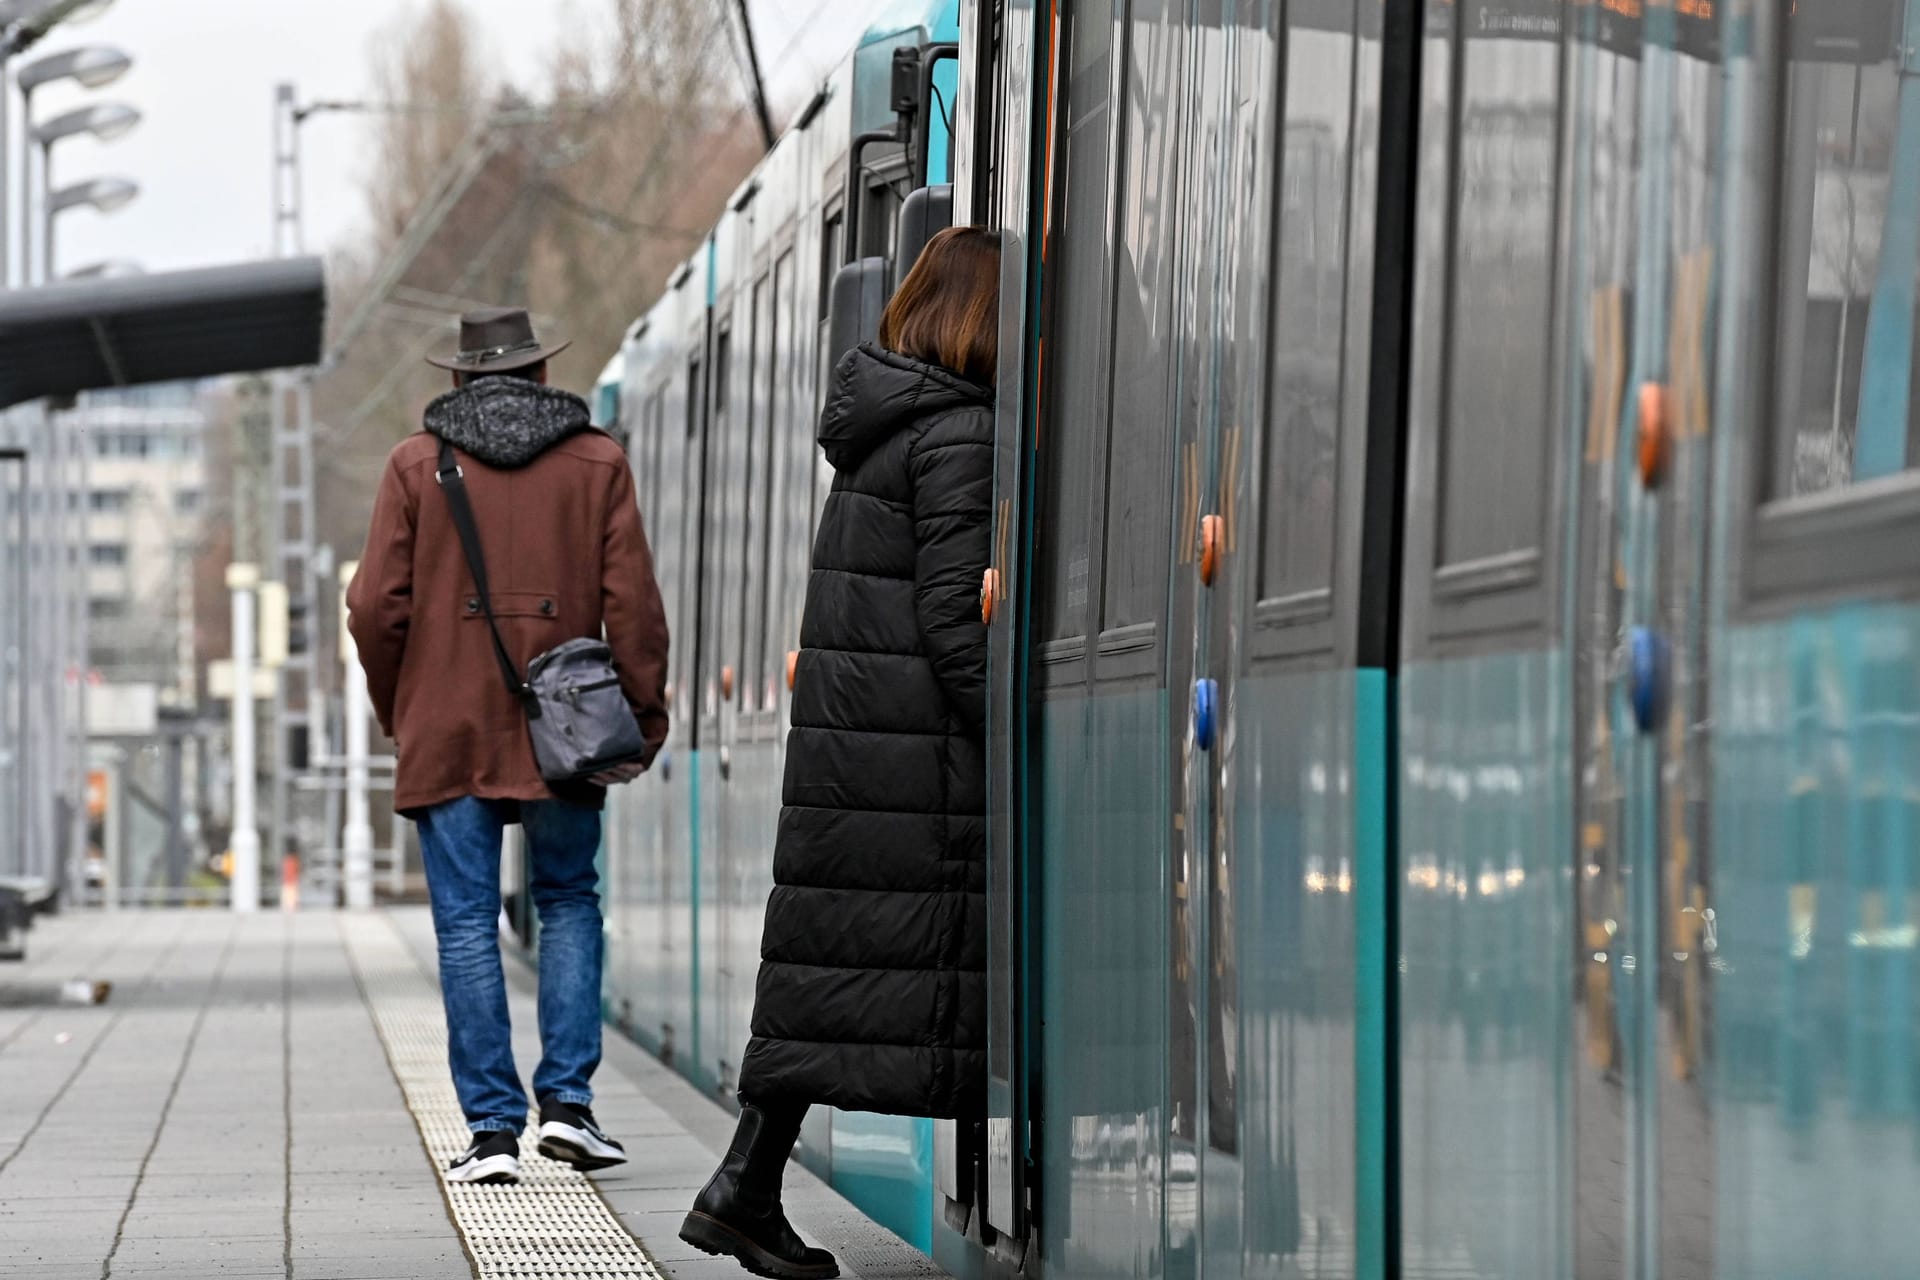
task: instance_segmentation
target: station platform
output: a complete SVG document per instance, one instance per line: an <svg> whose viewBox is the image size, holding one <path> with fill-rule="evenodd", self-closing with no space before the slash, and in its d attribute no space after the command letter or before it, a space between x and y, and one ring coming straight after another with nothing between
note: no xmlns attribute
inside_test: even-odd
<svg viewBox="0 0 1920 1280"><path fill-rule="evenodd" d="M265 913L245 918L208 910L71 913L38 923L27 963L0 968L0 1275L54 1279L150 1276L368 1280L516 1277L660 1277L701 1280L747 1275L734 1260L708 1257L677 1240L680 1219L732 1136L732 1115L610 1029L596 1086L596 1118L628 1147L630 1163L589 1177L539 1157L523 1139L524 1182L514 1187L446 1187L438 1173L468 1142L447 1071L430 920L416 908L366 913ZM795 1163L787 1171L787 1211L802 1235L837 1254L846 1277L931 1277L944 1273ZM517 1056L525 1073L538 1058L533 976L511 957L507 962ZM61 985L76 977L112 983L103 1004L60 1004Z"/></svg>

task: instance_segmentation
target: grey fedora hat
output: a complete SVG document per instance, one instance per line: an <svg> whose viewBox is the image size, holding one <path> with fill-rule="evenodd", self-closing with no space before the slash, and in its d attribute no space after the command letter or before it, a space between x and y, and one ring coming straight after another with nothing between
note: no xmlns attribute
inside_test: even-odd
<svg viewBox="0 0 1920 1280"><path fill-rule="evenodd" d="M567 348L571 340L543 346L535 334L526 308L482 308L460 316L460 349L450 357L428 356L428 361L435 366L462 373L479 374L508 372L543 362Z"/></svg>

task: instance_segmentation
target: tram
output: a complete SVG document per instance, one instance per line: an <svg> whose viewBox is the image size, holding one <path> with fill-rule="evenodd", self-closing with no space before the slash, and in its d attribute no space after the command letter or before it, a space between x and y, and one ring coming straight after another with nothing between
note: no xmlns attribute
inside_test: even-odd
<svg viewBox="0 0 1920 1280"><path fill-rule="evenodd" d="M1344 1277L1893 1277L1920 1257L1920 891L1919 555L1920 2L1612 4L1611 0L962 0L911 4L867 35L736 195L710 237L628 334L605 396L628 435L674 631L673 737L657 768L609 809L609 1018L722 1099L746 1039L779 796L785 707L812 524L829 480L811 432L827 368L873 321L928 230L952 218L1005 234L995 555L981 592L991 636L991 1110L979 1127L836 1113L811 1119L801 1157L956 1275Z"/></svg>

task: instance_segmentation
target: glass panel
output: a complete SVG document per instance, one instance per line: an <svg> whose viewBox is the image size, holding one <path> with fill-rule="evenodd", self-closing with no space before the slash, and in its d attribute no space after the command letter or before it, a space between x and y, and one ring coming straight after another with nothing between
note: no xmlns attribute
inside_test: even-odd
<svg viewBox="0 0 1920 1280"><path fill-rule="evenodd" d="M836 211L826 219L823 225L821 241L820 285L817 298L818 312L816 319L822 321L827 319L830 306L831 286L842 260L844 219L840 212Z"/></svg>
<svg viewBox="0 0 1920 1280"><path fill-rule="evenodd" d="M1788 57L1779 164L1778 375L1775 416L1776 460L1770 497L1782 498L1823 492L1898 473L1913 466L1920 411L1913 370L1920 357L1915 320L1915 277L1920 258L1920 80L1900 75L1893 9L1882 2L1837 6L1818 32L1812 19L1794 30ZM1920 34L1920 19L1910 6L1907 24Z"/></svg>
<svg viewBox="0 0 1920 1280"><path fill-rule="evenodd" d="M1045 642L1082 636L1087 632L1094 466L1107 400L1104 373L1107 340L1106 220L1109 182L1108 111L1112 17L1110 4L1077 5L1066 18L1070 71L1060 171L1064 176L1048 251L1058 262L1050 274L1055 297L1042 372L1049 404L1041 426L1038 528L1038 637Z"/></svg>
<svg viewBox="0 0 1920 1280"><path fill-rule="evenodd" d="M776 692L784 685L785 652L796 647L809 569L815 504L812 480L817 466L813 419L805 397L804 372L808 367L797 326L785 326L777 360L783 390L776 394L776 430L780 433L783 464L781 531L774 553L776 589L780 599L769 639L769 659L775 668ZM792 309L793 258L789 253L776 268L776 293Z"/></svg>
<svg viewBox="0 0 1920 1280"><path fill-rule="evenodd" d="M1334 505L1341 398L1341 364L1345 314L1348 144L1352 131L1352 60L1338 44L1348 37L1302 28L1288 38L1281 167L1278 182L1271 416L1265 452L1258 599L1272 600L1330 587L1333 573Z"/></svg>
<svg viewBox="0 0 1920 1280"><path fill-rule="evenodd" d="M697 357L689 363L686 399L685 443L680 458L682 475L675 491L678 559L674 571L678 579L677 612L685 642L671 647L675 676L675 708L680 714L692 717L691 691L697 687L698 592L697 573L700 505L694 498L703 479L701 431L704 388L702 363Z"/></svg>
<svg viewBox="0 0 1920 1280"><path fill-rule="evenodd" d="M1439 565L1471 562L1537 547L1545 509L1552 273L1559 49L1553 40L1471 38L1463 42L1457 141L1448 399L1441 453Z"/></svg>
<svg viewBox="0 0 1920 1280"><path fill-rule="evenodd" d="M788 475L786 453L790 447L781 428L787 403L785 383L789 375L789 360L783 343L790 343L791 320L784 309L791 309L791 252L781 256L773 276L771 305L766 319L764 415L755 433L759 475L755 483L757 501L752 516L756 587L748 605L747 637L750 648L742 667L743 705L748 711L772 709L776 701L773 679L773 654L778 651L779 633L785 631L777 616L780 588L777 584L786 569L772 539L773 528L789 519L784 509L797 501L784 483ZM774 484L776 475L784 481L782 487Z"/></svg>
<svg viewBox="0 0 1920 1280"><path fill-rule="evenodd" d="M713 385L714 412L710 428L709 452L715 463L711 476L706 536L709 555L703 568L709 580L711 616L703 626L712 642L704 646L702 680L705 715L715 715L725 700L719 697L723 668L738 663L744 551L744 507L747 472L747 426L743 415L729 411L734 395L730 327L722 327L717 338ZM751 351L752 331L746 335Z"/></svg>
<svg viewBox="0 0 1920 1280"><path fill-rule="evenodd" d="M1113 366L1109 441L1124 441L1123 448L1108 448L1102 630L1154 621L1164 610L1167 591L1169 476L1167 413L1172 347L1167 331L1171 316L1172 204L1178 195L1172 172L1179 155L1170 138L1172 116L1167 110L1178 44L1153 37L1165 20L1165 0L1139 0L1129 8L1134 31L1126 50L1122 155L1124 170L1119 208L1113 329L1115 348L1125 356Z"/></svg>
<svg viewBox="0 0 1920 1280"><path fill-rule="evenodd" d="M772 311L767 308L768 279L764 276L754 285L751 303L750 361L746 376L747 408L742 435L746 453L739 536L743 539L741 583L741 632L736 653L738 668L737 694L743 711L757 709L759 651L763 644L771 440L771 386L774 370L770 350Z"/></svg>
<svg viewBox="0 0 1920 1280"><path fill-rule="evenodd" d="M1560 651L1536 644L1514 651L1407 663L1396 689L1398 724L1398 1025L1401 1241L1398 1273L1412 1280L1462 1276L1620 1277L1621 1272L1575 1270L1568 1245L1577 1186L1572 1087L1569 969L1579 945L1569 926L1569 676ZM1562 16L1599 19L1571 4L1431 6L1422 66L1413 348L1416 364L1412 466L1436 458L1437 540L1408 575L1429 578L1435 565L1468 562L1539 547L1546 510L1547 441L1565 422L1550 394ZM1618 1165L1617 1154L1596 1142L1595 1172Z"/></svg>

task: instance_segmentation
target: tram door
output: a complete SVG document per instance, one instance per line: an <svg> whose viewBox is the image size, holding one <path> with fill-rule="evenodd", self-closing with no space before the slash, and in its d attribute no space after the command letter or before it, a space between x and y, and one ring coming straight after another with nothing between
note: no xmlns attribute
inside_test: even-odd
<svg viewBox="0 0 1920 1280"><path fill-rule="evenodd" d="M1362 563L1372 342L1372 248L1383 46L1379 7L1132 0L1085 0L1042 9L1007 6L998 213L1019 238L1003 281L1001 436L1023 445L1003 452L995 567L1006 604L993 629L993 1102L988 1220L1038 1250L1053 1276L1297 1274L1381 1275L1385 1163L1384 832L1366 823L1387 783L1385 682L1359 668L1368 657Z"/></svg>

